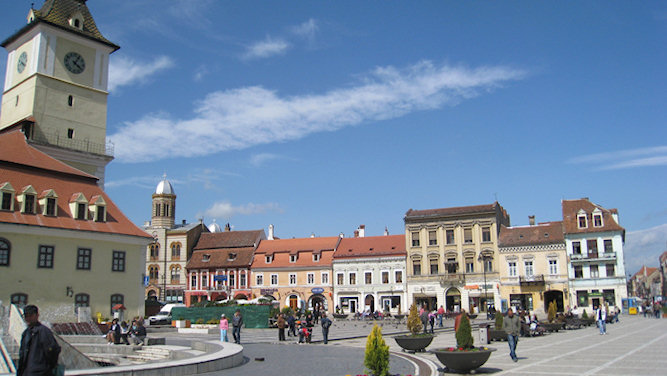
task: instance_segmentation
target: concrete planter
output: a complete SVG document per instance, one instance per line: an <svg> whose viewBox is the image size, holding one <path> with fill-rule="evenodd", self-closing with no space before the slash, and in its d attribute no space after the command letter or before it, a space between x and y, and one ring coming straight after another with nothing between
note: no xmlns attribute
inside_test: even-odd
<svg viewBox="0 0 667 376"><path fill-rule="evenodd" d="M446 371L453 370L463 373L467 373L480 367L488 360L492 352L498 350L494 348L489 348L483 349L479 348L474 351L451 351L447 349L437 349L429 351L437 356L438 360L445 366Z"/></svg>
<svg viewBox="0 0 667 376"><path fill-rule="evenodd" d="M191 323L190 320L174 320L176 321L172 321L172 326L178 328L187 328L191 327Z"/></svg>
<svg viewBox="0 0 667 376"><path fill-rule="evenodd" d="M489 340L492 341L506 341L507 339L507 334L504 330L490 329L489 330Z"/></svg>
<svg viewBox="0 0 667 376"><path fill-rule="evenodd" d="M397 344L404 350L417 352L422 351L428 346L430 345L433 340L434 336L432 335L421 335L417 336L407 335L402 336L395 336L394 338Z"/></svg>

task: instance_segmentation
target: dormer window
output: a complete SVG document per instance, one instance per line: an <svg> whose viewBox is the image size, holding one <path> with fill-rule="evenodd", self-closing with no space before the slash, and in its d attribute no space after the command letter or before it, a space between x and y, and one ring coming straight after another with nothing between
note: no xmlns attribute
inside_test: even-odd
<svg viewBox="0 0 667 376"><path fill-rule="evenodd" d="M602 214L600 210L596 208L596 209L593 213L593 226L596 227L603 227L603 218Z"/></svg>
<svg viewBox="0 0 667 376"><path fill-rule="evenodd" d="M265 258L265 263L270 264L273 260L273 255L266 255Z"/></svg>
<svg viewBox="0 0 667 376"><path fill-rule="evenodd" d="M587 222L587 217L586 213L582 211L579 212L577 216L578 228L586 228L588 227Z"/></svg>
<svg viewBox="0 0 667 376"><path fill-rule="evenodd" d="M73 27L80 30L83 30L83 17L81 13L75 13L69 20L69 24Z"/></svg>
<svg viewBox="0 0 667 376"><path fill-rule="evenodd" d="M57 216L57 200L58 196L53 189L43 191L40 197L39 203L42 208L42 214L46 216Z"/></svg>
<svg viewBox="0 0 667 376"><path fill-rule="evenodd" d="M210 254L203 254L202 258L202 262L209 262L210 260Z"/></svg>
<svg viewBox="0 0 667 376"><path fill-rule="evenodd" d="M290 255L290 263L295 263L297 260L298 259L298 255L296 254L292 255Z"/></svg>
<svg viewBox="0 0 667 376"><path fill-rule="evenodd" d="M9 182L0 185L0 209L7 211L14 211L14 199L15 191Z"/></svg>
<svg viewBox="0 0 667 376"><path fill-rule="evenodd" d="M320 254L313 254L313 261L316 262L320 261Z"/></svg>
<svg viewBox="0 0 667 376"><path fill-rule="evenodd" d="M93 215L94 220L97 222L106 222L106 203L104 199L101 195L96 195L91 198L89 205L91 211Z"/></svg>
<svg viewBox="0 0 667 376"><path fill-rule="evenodd" d="M237 255L238 254L230 252L228 255L228 261L232 261L236 259Z"/></svg>
<svg viewBox="0 0 667 376"><path fill-rule="evenodd" d="M76 193L72 195L69 203L70 207L70 211L73 215L75 219L84 220L88 220L88 201L85 196L81 193Z"/></svg>
<svg viewBox="0 0 667 376"><path fill-rule="evenodd" d="M21 203L21 212L27 214L35 214L37 192L30 184L23 189L22 193L19 198L19 200Z"/></svg>

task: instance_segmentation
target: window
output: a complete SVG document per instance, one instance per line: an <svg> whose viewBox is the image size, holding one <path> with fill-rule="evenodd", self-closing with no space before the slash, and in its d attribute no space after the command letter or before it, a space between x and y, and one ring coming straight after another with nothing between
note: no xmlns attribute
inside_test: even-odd
<svg viewBox="0 0 667 376"><path fill-rule="evenodd" d="M307 273L307 284L311 285L315 283L314 273Z"/></svg>
<svg viewBox="0 0 667 376"><path fill-rule="evenodd" d="M337 273L337 284L339 285L343 285L344 283L344 274L342 273Z"/></svg>
<svg viewBox="0 0 667 376"><path fill-rule="evenodd" d="M490 257L485 257L483 261L484 266L484 270L486 273L490 273L493 272L493 259Z"/></svg>
<svg viewBox="0 0 667 376"><path fill-rule="evenodd" d="M429 240L429 245L437 245L437 236L436 231L430 231L428 232Z"/></svg>
<svg viewBox="0 0 667 376"><path fill-rule="evenodd" d="M235 275L233 271L229 273L228 278L229 282L229 286L232 288L234 288L236 287L235 280ZM201 285L206 285L205 280L204 278Z"/></svg>
<svg viewBox="0 0 667 376"><path fill-rule="evenodd" d="M578 217L578 227L581 228L587 228L587 218L585 214L579 214Z"/></svg>
<svg viewBox="0 0 667 376"><path fill-rule="evenodd" d="M594 227L601 227L603 226L602 215L600 214L595 214L594 212L593 217L594 224L593 222Z"/></svg>
<svg viewBox="0 0 667 376"><path fill-rule="evenodd" d="M181 248L181 244L179 243L172 243L171 248L171 256L172 260L176 260L180 259Z"/></svg>
<svg viewBox="0 0 667 376"><path fill-rule="evenodd" d="M11 249L10 244L6 239L0 238L0 266L9 266L10 264L10 253Z"/></svg>
<svg viewBox="0 0 667 376"><path fill-rule="evenodd" d="M590 272L591 278L599 278L599 274L598 265L590 265Z"/></svg>
<svg viewBox="0 0 667 376"><path fill-rule="evenodd" d="M203 254L202 257L202 262L209 262L211 257L211 255L209 254Z"/></svg>
<svg viewBox="0 0 667 376"><path fill-rule="evenodd" d="M466 228L468 229L464 229L464 243L472 243L473 241L472 233L472 229L470 228Z"/></svg>
<svg viewBox="0 0 667 376"><path fill-rule="evenodd" d="M125 258L126 254L125 251L113 251L112 256L112 271L120 272L124 272L125 270Z"/></svg>
<svg viewBox="0 0 667 376"><path fill-rule="evenodd" d="M113 314L113 307L119 304L123 305L124 303L124 296L121 294L112 294L110 298L110 312L112 316Z"/></svg>
<svg viewBox="0 0 667 376"><path fill-rule="evenodd" d="M401 270L397 271L395 271L395 283L402 283L402 274L403 274Z"/></svg>
<svg viewBox="0 0 667 376"><path fill-rule="evenodd" d="M246 287L246 275L245 273L241 273L239 277L239 286L243 288L244 287Z"/></svg>
<svg viewBox="0 0 667 376"><path fill-rule="evenodd" d="M583 278L583 271L582 266L574 266L574 278Z"/></svg>
<svg viewBox="0 0 667 376"><path fill-rule="evenodd" d="M296 274L291 273L290 275L289 273L289 284L292 285L296 285L297 283L297 279Z"/></svg>
<svg viewBox="0 0 667 376"><path fill-rule="evenodd" d="M49 246L39 245L38 262L38 268L53 268L54 258L54 246Z"/></svg>
<svg viewBox="0 0 667 376"><path fill-rule="evenodd" d="M557 275L558 273L558 261L555 259L551 260L549 260L549 274L552 275Z"/></svg>
<svg viewBox="0 0 667 376"><path fill-rule="evenodd" d="M180 282L180 273L181 269L180 265L172 265L170 269L170 283L173 284L179 284Z"/></svg>
<svg viewBox="0 0 667 376"><path fill-rule="evenodd" d="M258 274L257 276L256 274L256 285L261 286L263 285L263 276L262 274Z"/></svg>
<svg viewBox="0 0 667 376"><path fill-rule="evenodd" d="M82 203L77 203L76 207L77 209L77 214L76 219L87 219L86 212L86 204Z"/></svg>
<svg viewBox="0 0 667 376"><path fill-rule="evenodd" d="M9 192L2 192L2 198L1 209L9 211L9 210L13 210L13 194Z"/></svg>
<svg viewBox="0 0 667 376"><path fill-rule="evenodd" d="M74 96L70 95L68 97L68 106L72 107L73 105L73 97ZM71 129L68 129L68 137L69 139L73 138L73 129L69 128ZM71 130L72 132L70 132Z"/></svg>
<svg viewBox="0 0 667 376"><path fill-rule="evenodd" d="M158 259L159 257L159 250L160 246L159 243L153 243L149 245L150 251L150 259L153 260L153 261Z"/></svg>
<svg viewBox="0 0 667 376"><path fill-rule="evenodd" d="M510 277L516 277L517 275L517 273L516 262L508 262L508 273Z"/></svg>
<svg viewBox="0 0 667 376"><path fill-rule="evenodd" d="M607 277L611 277L615 276L615 264L606 264L606 275Z"/></svg>
<svg viewBox="0 0 667 376"><path fill-rule="evenodd" d="M321 283L324 284L329 284L329 273L327 272L323 272L321 275Z"/></svg>
<svg viewBox="0 0 667 376"><path fill-rule="evenodd" d="M272 274L271 277L271 285L278 285L278 275L276 274Z"/></svg>
<svg viewBox="0 0 667 376"><path fill-rule="evenodd" d="M202 274L201 277L201 281L202 289L206 289L204 288L208 287L208 279L206 274ZM233 282L231 285L233 286Z"/></svg>
<svg viewBox="0 0 667 376"><path fill-rule="evenodd" d="M193 273L191 276L191 289L196 289L197 287L197 275Z"/></svg>
<svg viewBox="0 0 667 376"><path fill-rule="evenodd" d="M149 267L149 280L153 281L152 282L152 283L156 283L159 275L159 267L155 265L153 265Z"/></svg>
<svg viewBox="0 0 667 376"><path fill-rule="evenodd" d="M528 277L532 277L534 274L533 265L533 261L524 261L525 271L525 275Z"/></svg>
<svg viewBox="0 0 667 376"><path fill-rule="evenodd" d="M615 291L614 289L610 289L608 290L606 289L602 291L602 294L605 304L607 304L611 307L615 306L616 304L615 295Z"/></svg>
<svg viewBox="0 0 667 376"><path fill-rule="evenodd" d="M56 214L56 200L55 198L47 197L46 200L45 215L50 216L55 216Z"/></svg>
<svg viewBox="0 0 667 376"><path fill-rule="evenodd" d="M160 203L156 203L155 206L155 212L154 216L160 216L161 212L161 205Z"/></svg>
<svg viewBox="0 0 667 376"><path fill-rule="evenodd" d="M581 254L581 243L578 241L574 242L572 242L573 255L574 254Z"/></svg>
<svg viewBox="0 0 667 376"><path fill-rule="evenodd" d="M24 197L23 213L26 213L33 214L35 209L35 195L29 194L25 194Z"/></svg>
<svg viewBox="0 0 667 376"><path fill-rule="evenodd" d="M365 284L372 284L372 272L365 272Z"/></svg>
<svg viewBox="0 0 667 376"><path fill-rule="evenodd" d="M356 273L350 273L349 276L349 284L354 285L356 284Z"/></svg>
<svg viewBox="0 0 667 376"><path fill-rule="evenodd" d="M577 296L577 302L580 307L583 306L587 306L589 305L588 292L584 290L582 290L576 292Z"/></svg>
<svg viewBox="0 0 667 376"><path fill-rule="evenodd" d="M412 243L412 247L418 247L420 246L419 233L420 232L412 232L411 235Z"/></svg>
<svg viewBox="0 0 667 376"><path fill-rule="evenodd" d="M447 272L450 274L455 274L457 271L457 263L455 258L451 257L449 258L448 258L445 264L446 264Z"/></svg>
<svg viewBox="0 0 667 376"><path fill-rule="evenodd" d="M607 253L613 253L613 247L612 240L608 239L606 239L603 241L604 247L604 252Z"/></svg>
<svg viewBox="0 0 667 376"><path fill-rule="evenodd" d="M439 272L438 263L438 259L436 258L431 258L429 259L430 273L432 275L437 275Z"/></svg>
<svg viewBox="0 0 667 376"><path fill-rule="evenodd" d="M313 256L313 262L319 262L320 260L320 254L318 254L314 253Z"/></svg>
<svg viewBox="0 0 667 376"><path fill-rule="evenodd" d="M421 261L419 260L413 260L413 275L417 276L421 275Z"/></svg>
<svg viewBox="0 0 667 376"><path fill-rule="evenodd" d="M474 259L472 258L467 258L465 259L466 273L474 273Z"/></svg>
<svg viewBox="0 0 667 376"><path fill-rule="evenodd" d="M28 304L28 295L23 293L16 293L11 295L10 300L11 304L17 305L18 307L23 308Z"/></svg>
<svg viewBox="0 0 667 376"><path fill-rule="evenodd" d="M298 257L298 255L290 255L290 260L289 258L290 263L295 263L297 261Z"/></svg>
<svg viewBox="0 0 667 376"><path fill-rule="evenodd" d="M587 240L587 245L588 253L589 257L597 257L598 250L597 243L597 239L590 239L592 240Z"/></svg>
<svg viewBox="0 0 667 376"><path fill-rule="evenodd" d="M387 271L382 271L381 275L382 283L384 284L388 284L389 282L389 272Z"/></svg>
<svg viewBox="0 0 667 376"><path fill-rule="evenodd" d="M84 293L80 293L75 295L75 312L78 313L78 308L81 307L89 307L90 305L90 297L88 294Z"/></svg>
<svg viewBox="0 0 667 376"><path fill-rule="evenodd" d="M453 229L450 229L446 230L446 244L455 244L454 231Z"/></svg>
<svg viewBox="0 0 667 376"><path fill-rule="evenodd" d="M490 227L486 227L482 228L482 242L491 242L491 231Z"/></svg>
<svg viewBox="0 0 667 376"><path fill-rule="evenodd" d="M273 255L266 255L265 258L265 263L269 264L271 263L273 259Z"/></svg>

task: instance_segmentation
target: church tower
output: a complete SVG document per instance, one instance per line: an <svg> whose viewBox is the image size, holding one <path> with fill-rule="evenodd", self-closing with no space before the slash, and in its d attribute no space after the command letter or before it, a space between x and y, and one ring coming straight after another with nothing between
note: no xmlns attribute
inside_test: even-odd
<svg viewBox="0 0 667 376"><path fill-rule="evenodd" d="M161 181L158 185L152 197L152 209L151 226L154 228L163 228L170 229L174 227L175 221L175 212L176 194L170 182L166 178L166 173Z"/></svg>
<svg viewBox="0 0 667 376"><path fill-rule="evenodd" d="M107 98L109 55L120 48L100 33L86 5L86 0L46 0L40 9L31 9L28 14L27 24L0 44L8 51L8 57L0 117L0 132L9 128L20 127L33 146L61 161L100 178L99 184L103 187L105 167L113 158L113 146L106 143Z"/></svg>

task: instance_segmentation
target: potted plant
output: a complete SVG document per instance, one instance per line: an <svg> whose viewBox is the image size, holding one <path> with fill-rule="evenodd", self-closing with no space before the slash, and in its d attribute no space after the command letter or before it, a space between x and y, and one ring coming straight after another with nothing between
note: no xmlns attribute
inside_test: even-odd
<svg viewBox="0 0 667 376"><path fill-rule="evenodd" d="M395 336L394 338L397 343L404 351L406 350L414 352L423 351L432 341L435 335L431 334L422 333L423 325L418 315L417 306L411 305L407 321L407 327L411 334L407 335Z"/></svg>
<svg viewBox="0 0 667 376"><path fill-rule="evenodd" d="M489 329L489 339L492 341L500 341L507 340L507 336L506 332L502 329L503 323L503 314L497 311L495 314L495 329Z"/></svg>
<svg viewBox="0 0 667 376"><path fill-rule="evenodd" d="M496 351L496 348L480 347L474 347L474 342L471 331L471 326L468 317L464 314L461 319L456 335L457 346L453 347L436 349L431 351L445 367L445 371L454 370L458 372L466 373L481 367L488 359L492 352Z"/></svg>
<svg viewBox="0 0 667 376"><path fill-rule="evenodd" d="M367 341L365 353L364 364L373 375L378 376L387 376L389 371L389 346L387 346L382 336L381 329L376 323L371 332L367 338Z"/></svg>

